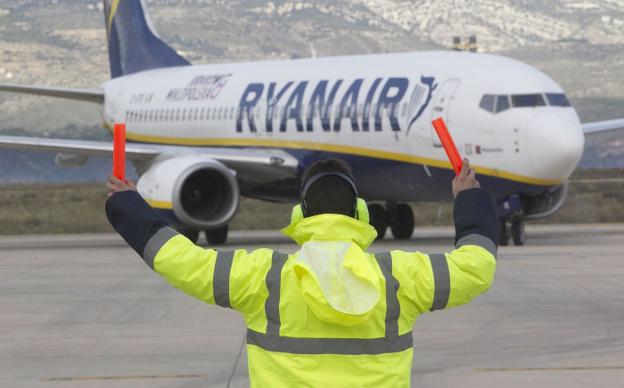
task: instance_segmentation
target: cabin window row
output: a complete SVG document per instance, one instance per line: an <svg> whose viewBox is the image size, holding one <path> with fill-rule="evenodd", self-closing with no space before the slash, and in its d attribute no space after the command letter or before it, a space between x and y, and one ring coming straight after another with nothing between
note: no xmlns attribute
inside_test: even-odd
<svg viewBox="0 0 624 388"><path fill-rule="evenodd" d="M206 108L149 109L131 110L126 111L125 122L163 122L186 121L227 120L233 120L239 113L239 108L229 107L219 107L211 108ZM264 106L258 106L250 112L254 117L258 119L262 116ZM284 113L285 106L273 108L272 115L275 118L281 117ZM404 117L407 115L407 103L403 103L396 113ZM364 112L364 104L359 104L356 108L356 116L361 116ZM327 110L330 117L338 110L337 106L332 106ZM373 104L369 108L369 114L377 111L377 105ZM314 110L313 117L319 118L321 113L318 108ZM380 108L386 112L391 108L385 105ZM307 117L307 113L302 109L303 117Z"/></svg>

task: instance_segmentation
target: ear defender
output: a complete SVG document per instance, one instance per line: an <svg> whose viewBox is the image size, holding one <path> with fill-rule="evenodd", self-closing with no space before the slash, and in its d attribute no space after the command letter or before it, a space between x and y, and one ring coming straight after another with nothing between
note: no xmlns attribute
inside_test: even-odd
<svg viewBox="0 0 624 388"><path fill-rule="evenodd" d="M303 219L304 217L302 209L301 204L297 204L297 205L293 207L291 214L290 220L290 224L292 224L299 221Z"/></svg>
<svg viewBox="0 0 624 388"><path fill-rule="evenodd" d="M310 178L301 188L300 203L293 207L291 214L291 224L301 220L307 216L307 209L305 200L307 192L311 185L320 179L327 176L336 176L341 178L349 184L353 191L354 195L356 198L355 207L353 217L354 218L361 222L369 224L370 220L367 204L363 199L359 198L357 189L352 179L348 175L338 172L326 172L324 173L319 173Z"/></svg>
<svg viewBox="0 0 624 388"><path fill-rule="evenodd" d="M356 202L356 206L355 217L358 221L366 223L370 223L368 208L366 203L362 198L357 198ZM302 209L301 204L298 204L292 208L290 219L290 224L297 222L305 218Z"/></svg>
<svg viewBox="0 0 624 388"><path fill-rule="evenodd" d="M356 201L356 209L355 218L361 222L369 224L370 223L370 219L367 205L365 201L361 198L358 197Z"/></svg>

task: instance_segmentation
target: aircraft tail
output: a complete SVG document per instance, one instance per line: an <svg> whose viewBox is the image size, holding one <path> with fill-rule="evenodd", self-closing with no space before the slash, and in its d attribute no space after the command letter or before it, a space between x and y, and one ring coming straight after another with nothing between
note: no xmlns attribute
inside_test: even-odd
<svg viewBox="0 0 624 388"><path fill-rule="evenodd" d="M180 55L176 51L161 40L156 33L146 11L144 0L103 0L107 33L111 77L114 78L146 70L167 67L190 65L190 62Z"/></svg>

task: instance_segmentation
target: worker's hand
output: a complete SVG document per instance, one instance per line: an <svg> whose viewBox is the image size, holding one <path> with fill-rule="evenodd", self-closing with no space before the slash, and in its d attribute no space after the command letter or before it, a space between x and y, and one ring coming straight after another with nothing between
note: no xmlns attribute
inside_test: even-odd
<svg viewBox="0 0 624 388"><path fill-rule="evenodd" d="M118 192L125 191L136 191L136 185L131 181L123 181L112 175L108 177L107 186L111 191L108 194L109 197Z"/></svg>
<svg viewBox="0 0 624 388"><path fill-rule="evenodd" d="M474 188L480 188L480 184L475 177L476 173L474 169L470 167L469 160L466 158L464 158L462 168L459 175L454 178L452 182L452 189L454 197L456 197L462 191Z"/></svg>

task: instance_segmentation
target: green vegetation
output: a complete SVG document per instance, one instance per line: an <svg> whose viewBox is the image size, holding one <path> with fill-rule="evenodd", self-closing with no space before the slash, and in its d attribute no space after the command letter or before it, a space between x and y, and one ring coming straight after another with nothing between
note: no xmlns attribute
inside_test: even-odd
<svg viewBox="0 0 624 388"><path fill-rule="evenodd" d="M35 234L111 232L103 210L107 190L102 184L24 184L0 186L0 234ZM624 179L624 170L579 170L572 176L569 195L562 209L552 217L538 222L542 223L582 223L605 222L624 222L624 182L612 179ZM278 229L284 227L288 222L292 205L271 203L248 199L243 199L239 211L231 224L231 229ZM452 225L452 204L418 203L412 205L414 212L417 226L434 225Z"/></svg>

